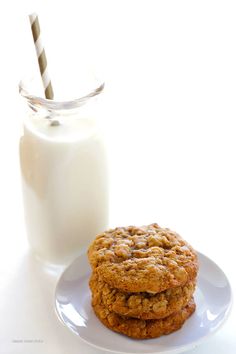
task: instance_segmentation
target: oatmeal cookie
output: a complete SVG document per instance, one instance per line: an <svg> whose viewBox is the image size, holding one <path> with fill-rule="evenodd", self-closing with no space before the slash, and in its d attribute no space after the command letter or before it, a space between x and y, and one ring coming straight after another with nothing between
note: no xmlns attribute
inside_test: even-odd
<svg viewBox="0 0 236 354"><path fill-rule="evenodd" d="M162 228L157 224L152 224L147 226L137 227L131 226L112 229L98 235L89 248L88 253L88 257L93 270L96 270L101 278L112 287L127 292L152 292L157 293L173 287L182 286L188 282L196 278L198 267L197 254L191 246L176 233L166 228Z"/></svg>
<svg viewBox="0 0 236 354"><path fill-rule="evenodd" d="M155 338L160 336L169 334L181 328L184 323L191 315L195 310L195 304L193 298L186 307L179 311L163 319L155 320L144 320L131 318L119 315L113 312L111 312L102 304L97 304L93 306L95 313L102 323L107 327L112 330L136 339L142 339Z"/></svg>
<svg viewBox="0 0 236 354"><path fill-rule="evenodd" d="M92 304L95 306L101 302L110 312L114 312L120 315L137 318L145 320L150 319L160 319L168 316L175 312L179 311L189 303L195 289L196 281L191 281L187 283L182 287L178 287L166 290L160 293L152 294L144 292L138 293L123 292L114 288L112 288L99 277L96 271L92 274L89 284L92 292Z"/></svg>

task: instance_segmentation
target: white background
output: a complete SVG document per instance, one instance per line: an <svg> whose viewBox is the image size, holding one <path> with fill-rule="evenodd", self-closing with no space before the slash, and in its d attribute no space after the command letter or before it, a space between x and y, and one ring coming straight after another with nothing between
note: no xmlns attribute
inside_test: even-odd
<svg viewBox="0 0 236 354"><path fill-rule="evenodd" d="M236 141L235 137L236 105L236 3L232 1L181 1L125 0L43 1L39 2L10 0L0 4L0 37L1 119L0 140L1 182L0 187L1 221L0 274L0 354L56 353L93 353L98 352L82 343L57 321L52 306L56 278L45 273L28 253L24 228L18 156L18 140L21 132L22 114L22 103L18 96L18 82L24 74L37 69L27 14L35 10L39 12L44 40L54 84L75 69L89 62L97 72L101 72L106 82L106 91L104 116L108 141L111 181L110 226L156 222L177 231L198 249L216 261L228 275L234 289L236 285L234 270L235 266L236 167ZM194 353L236 353L235 326L236 315L234 309L231 316L222 330L205 344L201 345ZM15 344L13 339L43 339L42 344Z"/></svg>

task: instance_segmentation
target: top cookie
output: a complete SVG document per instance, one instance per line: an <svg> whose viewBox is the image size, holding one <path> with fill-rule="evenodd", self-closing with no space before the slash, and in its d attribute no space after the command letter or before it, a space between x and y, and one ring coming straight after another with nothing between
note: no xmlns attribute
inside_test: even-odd
<svg viewBox="0 0 236 354"><path fill-rule="evenodd" d="M89 248L88 253L89 260L92 268L97 270L100 277L112 287L125 291L134 292L144 292L157 293L170 288L183 285L196 277L198 269L197 255L193 248L176 233L166 228L162 228L157 224L152 224L147 226L137 227L132 226L112 229L98 235Z"/></svg>

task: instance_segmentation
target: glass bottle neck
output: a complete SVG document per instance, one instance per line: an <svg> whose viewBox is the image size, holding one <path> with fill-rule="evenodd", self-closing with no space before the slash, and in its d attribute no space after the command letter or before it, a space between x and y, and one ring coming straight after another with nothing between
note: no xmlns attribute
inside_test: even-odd
<svg viewBox="0 0 236 354"><path fill-rule="evenodd" d="M79 98L69 101L60 101L50 100L34 95L29 94L29 90L26 89L26 86L22 81L19 87L20 93L26 101L29 108L28 115L27 113L24 122L24 129L31 134L37 135L44 139L49 139L55 141L68 141L68 139L82 139L90 134L94 134L97 128L97 118L99 115L99 108L97 102L98 97L103 91L104 87L104 83L101 84L90 93Z"/></svg>

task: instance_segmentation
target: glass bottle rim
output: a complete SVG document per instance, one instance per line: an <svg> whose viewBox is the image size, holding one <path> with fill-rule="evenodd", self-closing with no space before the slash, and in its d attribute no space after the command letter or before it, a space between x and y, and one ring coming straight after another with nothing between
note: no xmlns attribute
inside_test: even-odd
<svg viewBox="0 0 236 354"><path fill-rule="evenodd" d="M28 80L21 80L19 83L19 92L22 97L25 98L30 108L34 111L43 107L45 109L49 111L58 111L70 109L75 109L80 107L86 103L93 98L99 95L103 92L105 86L105 82L96 80L96 84L94 89L88 93L78 98L70 100L54 100L49 99L36 95L30 93L27 84L28 82L33 80L32 78Z"/></svg>

